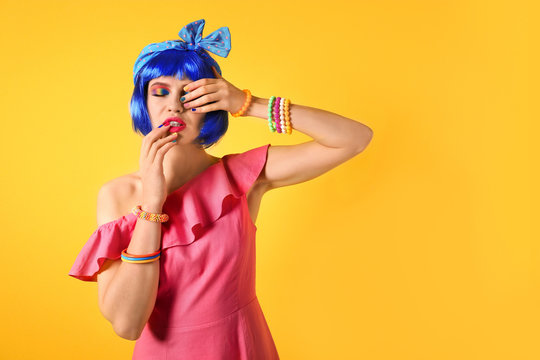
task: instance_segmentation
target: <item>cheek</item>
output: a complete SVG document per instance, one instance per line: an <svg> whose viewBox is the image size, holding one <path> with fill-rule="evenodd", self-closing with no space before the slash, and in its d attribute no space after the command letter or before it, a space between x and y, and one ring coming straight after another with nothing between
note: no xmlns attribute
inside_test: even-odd
<svg viewBox="0 0 540 360"><path fill-rule="evenodd" d="M152 116L155 112L156 114L156 108L155 104L151 103L150 102L147 106L147 110L149 115Z"/></svg>

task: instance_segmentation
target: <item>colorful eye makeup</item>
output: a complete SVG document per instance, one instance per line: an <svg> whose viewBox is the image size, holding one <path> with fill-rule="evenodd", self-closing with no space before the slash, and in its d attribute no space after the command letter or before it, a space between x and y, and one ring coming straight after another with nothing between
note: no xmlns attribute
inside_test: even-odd
<svg viewBox="0 0 540 360"><path fill-rule="evenodd" d="M166 95L168 94L168 90L166 88L162 87L156 87L152 88L152 95L158 95L156 96Z"/></svg>

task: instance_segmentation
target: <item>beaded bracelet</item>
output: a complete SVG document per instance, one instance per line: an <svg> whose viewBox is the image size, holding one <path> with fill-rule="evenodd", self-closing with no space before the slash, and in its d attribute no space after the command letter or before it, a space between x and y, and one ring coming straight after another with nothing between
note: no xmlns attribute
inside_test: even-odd
<svg viewBox="0 0 540 360"><path fill-rule="evenodd" d="M276 127L274 121L273 123L272 110L276 97L275 96L271 96L268 103L268 122L269 130L272 132L276 132Z"/></svg>
<svg viewBox="0 0 540 360"><path fill-rule="evenodd" d="M292 134L292 127L290 121L290 112L289 108L290 104L290 100L286 98L271 96L268 102L268 124L270 132L274 132Z"/></svg>
<svg viewBox="0 0 540 360"><path fill-rule="evenodd" d="M281 97L277 97L275 102L274 104L273 113L273 117L276 125L276 129L278 133L282 133L281 124L278 120L279 118L279 110L281 99Z"/></svg>
<svg viewBox="0 0 540 360"><path fill-rule="evenodd" d="M144 255L136 255L128 254L127 252L127 248L122 251L121 256L122 261L132 263L147 263L151 262L156 261L160 258L161 250L161 249L153 253Z"/></svg>
<svg viewBox="0 0 540 360"><path fill-rule="evenodd" d="M252 97L249 89L244 89L242 90L246 95L246 99L242 107L239 111L235 113L231 113L232 116L234 117L238 117L243 115L249 106L251 102Z"/></svg>
<svg viewBox="0 0 540 360"><path fill-rule="evenodd" d="M132 213L136 215L139 218L150 221L163 223L164 222L168 221L169 217L167 214L161 214L146 212L141 209L141 205L137 205L132 209Z"/></svg>
<svg viewBox="0 0 540 360"><path fill-rule="evenodd" d="M289 110L290 100L287 98L286 97L283 108L284 120L284 125L286 129L286 133L291 134L292 132L292 127L290 121L290 112Z"/></svg>

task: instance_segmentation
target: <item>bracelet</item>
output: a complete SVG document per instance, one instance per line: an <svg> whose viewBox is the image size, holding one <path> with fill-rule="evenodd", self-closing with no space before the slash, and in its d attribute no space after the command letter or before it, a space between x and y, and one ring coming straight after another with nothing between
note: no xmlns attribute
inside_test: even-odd
<svg viewBox="0 0 540 360"><path fill-rule="evenodd" d="M242 107L239 111L235 113L231 113L232 116L234 117L238 117L243 115L249 106L251 102L252 97L249 89L244 89L242 90L246 95L246 99Z"/></svg>
<svg viewBox="0 0 540 360"><path fill-rule="evenodd" d="M280 127L282 131L282 133L287 133L287 128L285 124L285 117L284 112L285 98L281 98L279 109L279 115Z"/></svg>
<svg viewBox="0 0 540 360"><path fill-rule="evenodd" d="M127 253L127 248L122 251L121 256L122 261L132 263L147 263L151 262L156 261L160 258L161 250L161 249L153 253L144 255L132 255Z"/></svg>
<svg viewBox="0 0 540 360"><path fill-rule="evenodd" d="M282 133L281 124L278 120L279 118L279 110L281 99L281 97L277 97L275 103L274 102L273 115L276 126L277 133Z"/></svg>
<svg viewBox="0 0 540 360"><path fill-rule="evenodd" d="M132 213L134 214L139 218L150 221L163 223L164 222L168 221L169 217L167 214L162 214L146 212L141 209L141 205L137 205L132 209Z"/></svg>
<svg viewBox="0 0 540 360"><path fill-rule="evenodd" d="M274 121L273 123L272 110L276 97L275 96L271 96L268 103L268 122L269 130L272 132L276 132L276 127Z"/></svg>
<svg viewBox="0 0 540 360"><path fill-rule="evenodd" d="M292 134L292 126L290 120L290 112L289 108L290 104L290 99L286 98L271 96L268 102L268 124L270 132L275 132L287 134Z"/></svg>
<svg viewBox="0 0 540 360"><path fill-rule="evenodd" d="M287 133L290 134L292 133L292 127L290 121L290 114L289 110L290 100L287 98L286 97L284 104L284 119L285 119L284 123L286 130Z"/></svg>

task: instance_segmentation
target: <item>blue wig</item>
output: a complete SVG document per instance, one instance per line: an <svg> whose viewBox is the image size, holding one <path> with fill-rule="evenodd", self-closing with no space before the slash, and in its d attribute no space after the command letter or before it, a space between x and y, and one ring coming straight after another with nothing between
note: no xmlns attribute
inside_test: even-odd
<svg viewBox="0 0 540 360"><path fill-rule="evenodd" d="M222 71L216 61L209 56L204 49L199 49L192 51L181 51L173 49L163 51L150 60L142 67L137 76L130 104L130 112L132 119L132 124L133 130L145 136L152 130L152 125L148 114L147 105L147 97L148 85L151 80L161 76L175 76L180 80L187 78L193 81L203 78L216 78L210 66L215 67L220 75ZM194 141L205 149L211 147L224 135L228 128L228 112L224 110L215 110L205 114L199 136ZM205 51L205 55L200 53Z"/></svg>

